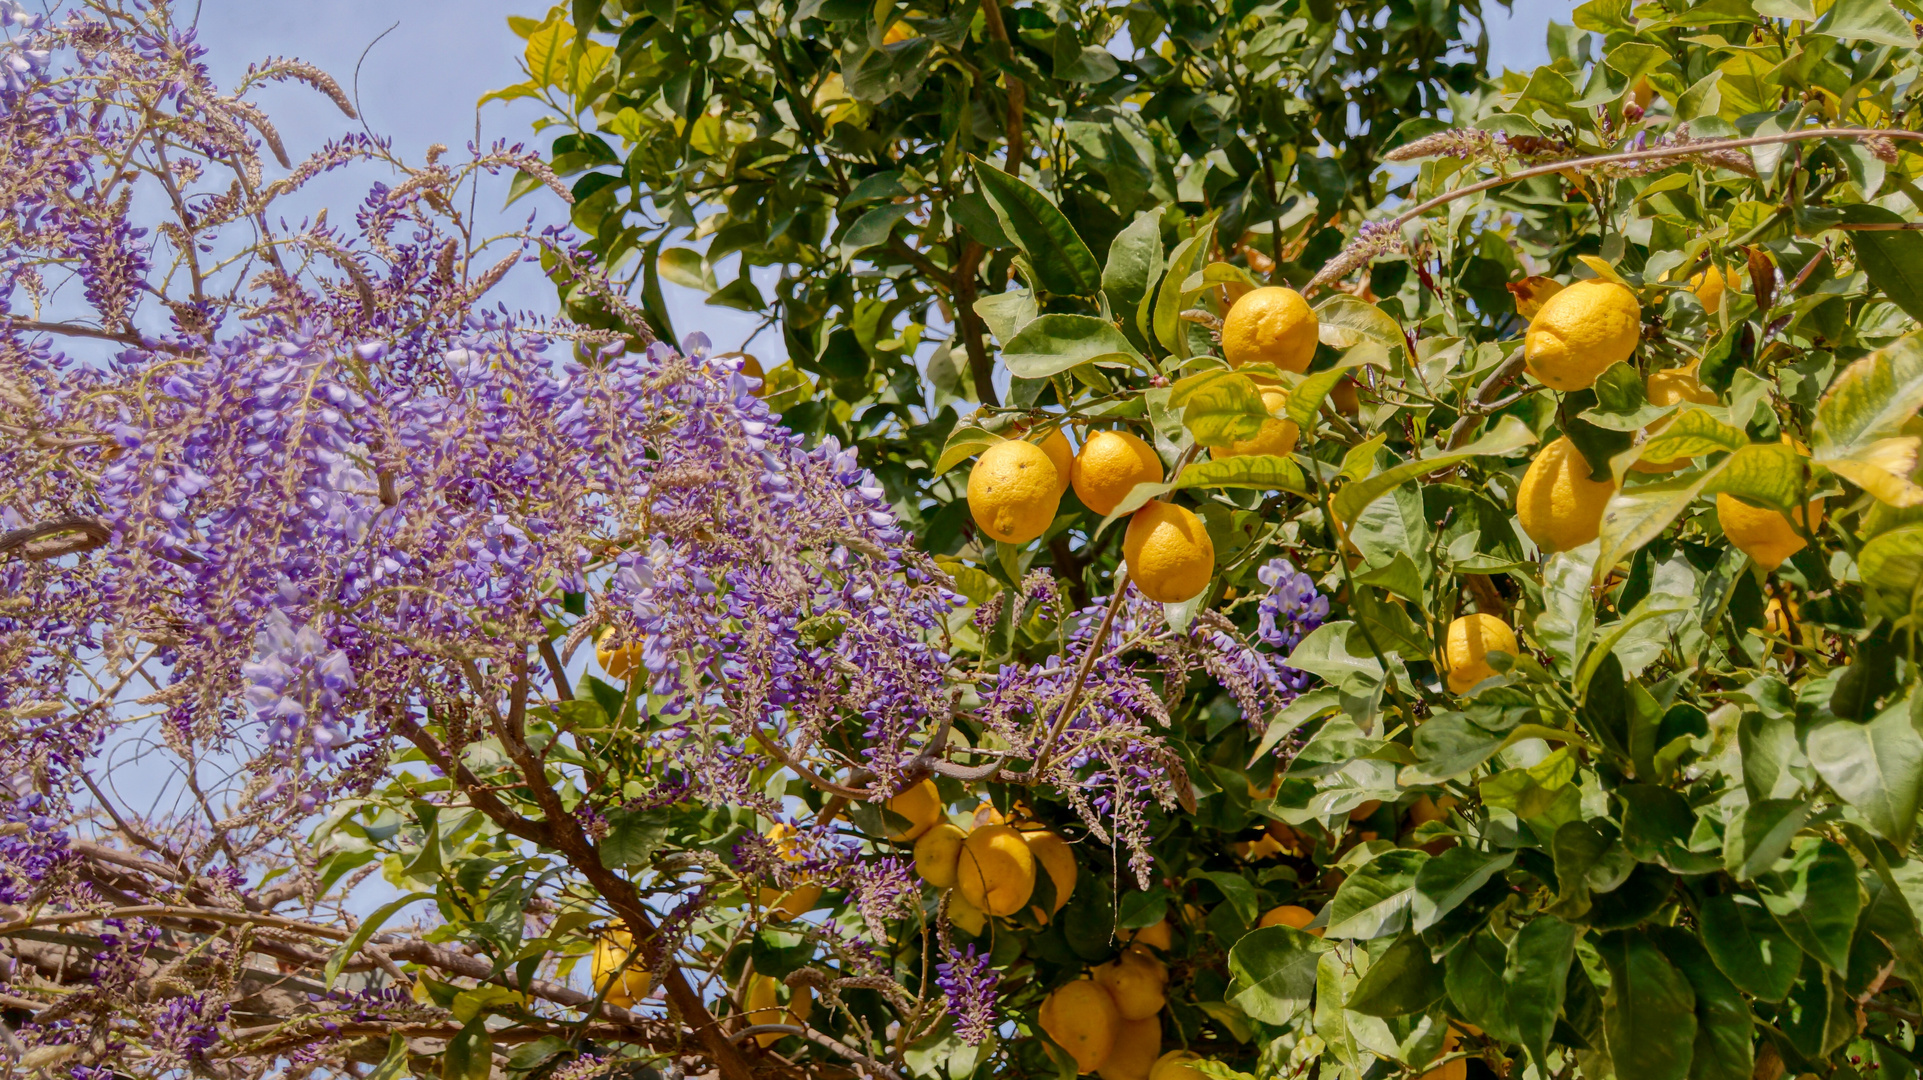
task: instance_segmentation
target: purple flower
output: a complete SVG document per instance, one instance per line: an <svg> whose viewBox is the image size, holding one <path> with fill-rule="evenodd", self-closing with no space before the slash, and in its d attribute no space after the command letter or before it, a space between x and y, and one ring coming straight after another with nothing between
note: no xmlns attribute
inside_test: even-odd
<svg viewBox="0 0 1923 1080"><path fill-rule="evenodd" d="M937 983L943 992L949 1014L953 1017L957 1035L966 1042L981 1043L993 1036L997 1023L996 997L1000 974L992 967L989 956L978 954L972 943L959 954L951 954L950 958L937 964Z"/></svg>

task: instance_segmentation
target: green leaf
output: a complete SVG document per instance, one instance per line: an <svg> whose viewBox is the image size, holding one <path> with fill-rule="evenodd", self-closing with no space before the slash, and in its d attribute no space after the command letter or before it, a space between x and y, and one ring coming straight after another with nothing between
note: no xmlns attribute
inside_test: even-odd
<svg viewBox="0 0 1923 1080"><path fill-rule="evenodd" d="M1743 430L1719 420L1700 407L1691 407L1679 412L1661 432L1652 436L1642 446L1642 456L1653 461L1668 461L1700 457L1712 453L1736 451L1750 444L1750 440Z"/></svg>
<svg viewBox="0 0 1923 1080"><path fill-rule="evenodd" d="M1459 1015L1502 1042L1520 1042L1520 1034L1507 1007L1507 994L1503 976L1508 963L1507 951L1501 939L1485 925L1458 944L1445 960L1445 979L1449 998Z"/></svg>
<svg viewBox="0 0 1923 1080"><path fill-rule="evenodd" d="M1536 442L1536 436L1519 417L1504 415L1494 429L1460 449L1406 462L1343 487L1333 498L1334 512L1345 525L1353 525L1364 509L1378 498L1411 479L1482 456L1500 455Z"/></svg>
<svg viewBox="0 0 1923 1080"><path fill-rule="evenodd" d="M1540 1075L1549 1075L1547 1052L1562 1006L1580 929L1556 917L1538 917L1523 925L1509 945L1503 980L1507 1013L1520 1042L1533 1057Z"/></svg>
<svg viewBox="0 0 1923 1080"><path fill-rule="evenodd" d="M1180 242L1170 256L1167 272L1155 294L1152 312L1153 337L1178 359L1187 359L1189 355L1187 324L1179 318L1187 304L1181 287L1189 275L1205 262L1212 245L1214 225L1212 219L1202 225L1196 235Z"/></svg>
<svg viewBox="0 0 1923 1080"><path fill-rule="evenodd" d="M1904 526L1879 534L1863 546L1858 557L1859 574L1868 587L1871 606L1892 619L1909 615L1915 602L1919 584L1923 582L1923 522Z"/></svg>
<svg viewBox="0 0 1923 1080"><path fill-rule="evenodd" d="M1700 910L1700 930L1702 939L1717 967L1745 992L1765 1001L1781 1001L1788 993L1802 964L1802 953L1755 897L1745 893L1722 893L1705 901Z"/></svg>
<svg viewBox="0 0 1923 1080"><path fill-rule="evenodd" d="M1923 407L1923 340L1912 334L1849 365L1830 385L1818 403L1811 433L1812 455L1819 461L1843 456L1852 450L1901 434L1905 423ZM1918 243L1916 258L1923 261L1923 235L1904 232ZM1923 262L1918 262L1919 283L1923 283Z"/></svg>
<svg viewBox="0 0 1923 1080"><path fill-rule="evenodd" d="M1494 875L1507 869L1514 862L1515 854L1478 851L1466 845L1457 845L1430 859L1418 869L1413 883L1414 893L1411 903L1412 929L1419 934L1435 925L1478 890Z"/></svg>
<svg viewBox="0 0 1923 1080"><path fill-rule="evenodd" d="M330 956L324 967L323 976L323 987L330 989L344 966L366 943L388 919L405 907L420 900L430 900L434 898L432 893L416 892L397 899L379 908L362 921L351 936Z"/></svg>
<svg viewBox="0 0 1923 1080"><path fill-rule="evenodd" d="M978 427L964 426L956 429L950 436L933 470L934 475L940 476L964 461L977 455L990 446L1003 441L1004 437Z"/></svg>
<svg viewBox="0 0 1923 1080"><path fill-rule="evenodd" d="M1346 878L1329 904L1325 936L1331 939L1373 939L1398 933L1409 923L1416 874L1428 858L1427 853L1409 849L1395 849L1381 854Z"/></svg>
<svg viewBox="0 0 1923 1080"><path fill-rule="evenodd" d="M1199 461L1188 465L1173 486L1174 490L1198 488L1228 488L1262 490L1283 490L1305 496L1313 495L1313 487L1299 464L1293 458L1276 455L1241 455L1217 460Z"/></svg>
<svg viewBox="0 0 1923 1080"><path fill-rule="evenodd" d="M1274 716L1249 759L1249 768L1266 755L1283 739L1307 723L1338 708L1340 703L1340 696L1334 689L1319 688L1298 696Z"/></svg>
<svg viewBox="0 0 1923 1080"><path fill-rule="evenodd" d="M1823 20L1809 32L1834 37L1846 42L1855 41L1912 49L1918 44L1909 21L1886 0L1837 0Z"/></svg>
<svg viewBox="0 0 1923 1080"><path fill-rule="evenodd" d="M1332 946L1320 939L1291 927L1274 926L1254 930L1239 939L1229 953L1229 967L1237 987L1230 1000L1254 1020L1279 1026L1287 1024L1308 1005L1315 989L1317 960Z"/></svg>
<svg viewBox="0 0 1923 1080"><path fill-rule="evenodd" d="M493 1046L491 1035L485 1024L486 1018L483 1014L467 1021L457 1034L449 1040L442 1057L442 1080L488 1080L493 1070L492 1054Z"/></svg>
<svg viewBox="0 0 1923 1080"><path fill-rule="evenodd" d="M1754 1022L1748 1005L1735 986L1715 965L1702 944L1690 933L1673 927L1656 927L1649 932L1664 956L1684 975L1694 995L1697 1032L1691 1055L1690 1080L1749 1080L1755 1064L1753 1046Z"/></svg>
<svg viewBox="0 0 1923 1080"><path fill-rule="evenodd" d="M1034 285L1048 294L1092 297L1098 294L1102 283L1101 269L1090 250L1062 212L1039 190L977 158L971 158L980 192L987 200L1004 232L1027 257L1037 279Z"/></svg>
<svg viewBox="0 0 1923 1080"><path fill-rule="evenodd" d="M1260 903L1254 887L1246 877L1240 874L1220 871L1199 871L1191 874L1191 880L1206 880L1215 885L1246 925L1253 925L1259 917Z"/></svg>
<svg viewBox="0 0 1923 1080"><path fill-rule="evenodd" d="M853 223L842 236L839 249L844 264L850 263L861 251L886 243L894 227L916 209L916 204L903 202L888 204L869 210Z"/></svg>
<svg viewBox="0 0 1923 1080"><path fill-rule="evenodd" d="M1331 368L1308 375L1289 393L1285 413L1304 432L1313 432L1317 414L1327 396L1345 378L1351 377L1357 368L1364 366L1386 367L1382 354L1373 350L1354 349L1339 363Z"/></svg>
<svg viewBox="0 0 1923 1080"><path fill-rule="evenodd" d="M1118 234L1112 242L1102 274L1102 287L1109 304L1109 310L1124 321L1125 331L1132 328L1137 332L1130 338L1140 347L1147 348L1146 329L1135 316L1162 276L1164 264L1159 212L1146 212L1136 216L1135 220Z"/></svg>
<svg viewBox="0 0 1923 1080"><path fill-rule="evenodd" d="M1135 363L1143 358L1114 324L1092 316L1069 314L1044 314L1025 324L1004 347L1002 361L1016 377L1032 379L1044 379L1088 362L1109 358Z"/></svg>
<svg viewBox="0 0 1923 1080"><path fill-rule="evenodd" d="M1914 829L1923 787L1923 740L1910 722L1910 702L1905 700L1889 707L1866 724L1846 719L1822 724L1807 733L1805 744L1810 763L1834 792L1862 814L1874 832L1901 848L1906 846Z"/></svg>
<svg viewBox="0 0 1923 1080"><path fill-rule="evenodd" d="M1271 417L1256 385L1246 376L1232 374L1208 381L1186 396L1182 417L1184 425L1203 446L1225 447L1254 437Z"/></svg>
<svg viewBox="0 0 1923 1080"><path fill-rule="evenodd" d="M1714 853L1691 851L1688 845L1696 819L1687 799L1678 792L1655 784L1635 783L1620 786L1615 793L1625 806L1621 837L1623 845L1638 861L1656 863L1685 874L1711 873L1721 868L1722 859Z"/></svg>
<svg viewBox="0 0 1923 1080"><path fill-rule="evenodd" d="M1423 1012L1446 994L1443 967L1432 960L1428 946L1414 934L1405 934L1393 943L1385 953L1374 961L1363 975L1346 1004L1347 1008L1367 1015L1387 1018Z"/></svg>
<svg viewBox="0 0 1923 1080"><path fill-rule="evenodd" d="M1607 1046L1618 1076L1649 1080L1684 1080L1688 1077L1698 1028L1695 994L1688 980L1645 934L1633 931L1609 932L1596 945L1612 979L1604 1004L1604 1029Z"/></svg>
<svg viewBox="0 0 1923 1080"><path fill-rule="evenodd" d="M1848 235L1858 257L1858 263L1873 285L1913 319L1923 321L1923 234L1906 230L1852 230ZM1853 204L1843 208L1845 222L1852 224L1899 224L1905 219L1894 212L1869 204Z"/></svg>
<svg viewBox="0 0 1923 1080"><path fill-rule="evenodd" d="M1581 419L1595 426L1615 431L1633 431L1640 430L1670 411L1669 407L1653 405L1647 400L1643 380L1634 367L1626 363L1617 363L1600 375L1593 387L1598 404L1579 413Z"/></svg>
<svg viewBox="0 0 1923 1080"><path fill-rule="evenodd" d="M1371 341L1407 354L1407 343L1401 328L1394 318L1375 305L1345 293L1336 293L1315 307L1321 343L1340 349L1348 349L1365 341Z"/></svg>
<svg viewBox="0 0 1923 1080"><path fill-rule="evenodd" d="M1784 854L1808 817L1811 807L1806 800L1780 799L1766 799L1749 803L1730 818L1725 829L1724 868L1739 881L1747 881L1771 869Z"/></svg>
<svg viewBox="0 0 1923 1080"><path fill-rule="evenodd" d="M1844 847L1827 839L1808 843L1796 852L1788 869L1761 875L1757 879L1765 906L1785 933L1803 949L1832 969L1847 974L1850 943L1860 911L1861 899L1855 864Z"/></svg>
<svg viewBox="0 0 1923 1080"><path fill-rule="evenodd" d="M408 1062L406 1037L396 1032L391 1034L387 1050L381 1061L368 1076L367 1080L404 1080Z"/></svg>
<svg viewBox="0 0 1923 1080"><path fill-rule="evenodd" d="M661 276L671 283L705 293L711 293L718 287L714 273L703 255L688 248L669 248L659 253L657 263Z"/></svg>

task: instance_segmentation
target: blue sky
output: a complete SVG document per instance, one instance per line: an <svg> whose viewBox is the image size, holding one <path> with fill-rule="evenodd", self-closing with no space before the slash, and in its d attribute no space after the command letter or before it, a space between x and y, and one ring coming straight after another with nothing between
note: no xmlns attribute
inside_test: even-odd
<svg viewBox="0 0 1923 1080"><path fill-rule="evenodd" d="M292 3L281 0L201 0L199 27L217 78L228 84L251 62L272 55L293 55L320 65L352 91L356 64L365 50L358 86L364 121L377 134L390 136L405 159L418 161L429 144L442 141L457 151L475 134L478 98L487 91L518 81L521 43L505 26L508 14L539 16L546 10L541 0L338 0L330 3ZM1512 12L1488 2L1493 64L1520 69L1546 62L1545 28L1552 17L1566 20L1572 5L1558 0L1518 0ZM323 98L300 86L269 87L259 98L280 129L292 155L307 153L356 125ZM705 330L721 350L736 349L755 328L755 318L741 312L706 306L699 295L669 285L671 315L679 332ZM336 216L358 202L370 182L386 178L368 168L321 177L294 207L307 212L329 205ZM504 138L545 148L529 127L541 110L531 102L490 103L477 113L483 142ZM549 220L559 220L559 202L538 193L500 213L506 178L481 194L479 216L507 225L538 209ZM496 294L512 307L551 311L554 296L536 271L522 266ZM779 338L768 332L752 348L767 361L779 356Z"/></svg>

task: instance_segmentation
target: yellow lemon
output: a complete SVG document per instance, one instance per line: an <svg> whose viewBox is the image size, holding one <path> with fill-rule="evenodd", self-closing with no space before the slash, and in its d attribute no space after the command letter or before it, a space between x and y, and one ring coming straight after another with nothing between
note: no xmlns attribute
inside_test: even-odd
<svg viewBox="0 0 1923 1080"><path fill-rule="evenodd" d="M987 925L987 915L970 902L958 890L949 894L948 916L951 922L974 936L979 936Z"/></svg>
<svg viewBox="0 0 1923 1080"><path fill-rule="evenodd" d="M1280 925L1302 930L1314 936L1320 937L1324 934L1322 928L1305 929L1315 917L1315 913L1304 907L1296 905L1280 905L1264 913L1258 921L1258 928Z"/></svg>
<svg viewBox="0 0 1923 1080"><path fill-rule="evenodd" d="M1161 1052L1162 1035L1159 1017L1151 1015L1138 1019L1124 1019L1116 1031L1109 1054L1097 1071L1102 1080L1147 1080Z"/></svg>
<svg viewBox="0 0 1923 1080"><path fill-rule="evenodd" d="M598 665L611 679L624 680L639 664L642 652L642 645L638 643L615 645L612 640L612 627L601 631L596 637L595 654Z"/></svg>
<svg viewBox="0 0 1923 1080"><path fill-rule="evenodd" d="M1065 840L1052 831L1030 831L1021 833L1036 861L1047 874L1055 894L1050 909L1047 913L1036 911L1045 924L1051 914L1059 911L1067 903L1077 883L1078 870L1073 852Z"/></svg>
<svg viewBox="0 0 1923 1080"><path fill-rule="evenodd" d="M990 915L1005 916L1014 914L1026 904L1033 891L1036 870L1034 855L1020 833L1006 825L989 825L972 831L964 841L958 864L957 888L971 904Z"/></svg>
<svg viewBox="0 0 1923 1080"><path fill-rule="evenodd" d="M886 805L888 811L909 821L909 827L904 831L898 832L891 830L888 835L891 840L915 840L943 819L943 805L936 786L931 779L924 779L889 799Z"/></svg>
<svg viewBox="0 0 1923 1080"><path fill-rule="evenodd" d="M1589 463L1566 435L1543 447L1527 470L1518 488L1516 514L1525 531L1544 552L1568 551L1596 539L1605 507L1616 490L1613 482L1591 480Z"/></svg>
<svg viewBox="0 0 1923 1080"><path fill-rule="evenodd" d="M1696 363L1681 368L1668 369L1651 374L1646 381L1646 397L1653 404L1665 407L1689 403L1709 405L1718 404L1719 398L1696 377ZM1635 463L1631 468L1644 473L1661 473L1675 471L1688 465L1688 457L1658 461L1643 459ZM1666 429L1674 419L1673 415L1652 423L1646 430L1646 437L1653 437Z"/></svg>
<svg viewBox="0 0 1923 1080"><path fill-rule="evenodd" d="M630 934L622 930L610 930L597 940L591 959L591 977L596 991L606 987L605 1002L621 1008L631 1008L648 994L651 988L651 973L644 968L629 967L632 962L644 962L638 957L630 960L633 944Z"/></svg>
<svg viewBox="0 0 1923 1080"><path fill-rule="evenodd" d="M1517 641L1511 628L1501 619L1493 615L1478 613L1457 618L1449 626L1446 637L1444 658L1447 666L1447 684L1452 693L1463 694L1482 681L1498 674L1486 661L1489 651L1500 651L1514 656L1519 654Z"/></svg>
<svg viewBox="0 0 1923 1080"><path fill-rule="evenodd" d="M1072 471L1072 485L1078 497L1091 511L1104 516L1112 512L1138 483L1160 483L1164 476L1162 461L1150 445L1129 432L1104 431L1089 435L1075 459Z"/></svg>
<svg viewBox="0 0 1923 1080"><path fill-rule="evenodd" d="M1089 979L1079 979L1059 987L1046 998L1040 1010L1039 1024L1050 1039L1071 1055L1080 1073L1094 1072L1101 1067L1111 1053L1121 1020L1113 1001L1102 987Z"/></svg>
<svg viewBox="0 0 1923 1080"><path fill-rule="evenodd" d="M769 888L758 889L758 903L779 921L790 920L813 909L822 894L822 887L813 883L803 883L785 891ZM794 842L794 828L786 823L778 823L768 830L766 837L772 842L783 859L790 862L799 861L801 857Z"/></svg>
<svg viewBox="0 0 1923 1080"><path fill-rule="evenodd" d="M782 1024L794 1026L804 1026L812 1010L811 991L805 988L793 989L790 1001L785 1009L778 1004L779 983L772 976L754 975L750 979L744 995L744 1007L749 1025ZM781 1032L760 1033L753 1037L762 1047L769 1047L784 1037Z"/></svg>
<svg viewBox="0 0 1923 1080"><path fill-rule="evenodd" d="M1327 399L1338 412L1350 418L1358 415L1360 406L1356 382L1352 376L1340 381L1330 392Z"/></svg>
<svg viewBox="0 0 1923 1080"><path fill-rule="evenodd" d="M1713 314L1720 310L1725 296L1728 280L1720 267L1713 264L1690 279L1692 290L1706 312Z"/></svg>
<svg viewBox="0 0 1923 1080"><path fill-rule="evenodd" d="M1465 1080L1467 1059L1460 1058L1423 1073L1417 1080ZM1459 1042L1459 1035L1452 1029L1445 1032L1444 1046L1439 1056L1444 1056L1455 1051Z"/></svg>
<svg viewBox="0 0 1923 1080"><path fill-rule="evenodd" d="M1045 532L1054 519L1061 492L1055 466L1042 448L1018 438L998 443L983 452L970 474L967 493L971 514L978 527L992 539L1010 543L1026 543Z"/></svg>
<svg viewBox="0 0 1923 1080"><path fill-rule="evenodd" d="M1717 514L1725 535L1733 545L1752 557L1757 564L1771 571L1806 546L1806 541L1786 515L1772 508L1752 505L1726 492L1717 495ZM1812 532L1823 520L1822 498L1808 503L1807 516L1804 510L1795 510L1795 521L1800 524L1807 520Z"/></svg>
<svg viewBox="0 0 1923 1080"><path fill-rule="evenodd" d="M1144 949L1129 945L1117 959L1093 969L1093 977L1113 998L1119 1015L1126 1020L1136 1020L1151 1016L1160 1011L1166 1001L1165 989L1168 976L1165 966Z"/></svg>
<svg viewBox="0 0 1923 1080"><path fill-rule="evenodd" d="M966 832L958 827L943 821L925 832L915 843L913 854L915 867L919 875L930 884L938 888L950 888L956 883L958 862Z"/></svg>
<svg viewBox="0 0 1923 1080"><path fill-rule="evenodd" d="M1430 822L1446 820L1450 812L1457 803L1455 796L1445 795L1435 799L1426 794L1419 797L1407 810L1407 824L1411 829Z"/></svg>
<svg viewBox="0 0 1923 1080"><path fill-rule="evenodd" d="M1317 317L1302 295L1291 289L1271 286L1253 290L1236 301L1223 322L1221 337L1224 358L1235 368L1252 363L1270 363L1283 370L1298 373L1306 372L1318 344L1319 328Z"/></svg>
<svg viewBox="0 0 1923 1080"><path fill-rule="evenodd" d="M1073 449L1061 428L1057 427L1040 443L1040 447L1056 468L1058 479L1057 493L1058 497L1066 492L1070 485L1075 457Z"/></svg>
<svg viewBox="0 0 1923 1080"><path fill-rule="evenodd" d="M971 828L979 828L989 825L1000 825L1006 822L1005 816L995 808L992 802L985 799L978 804L971 818Z"/></svg>
<svg viewBox="0 0 1923 1080"><path fill-rule="evenodd" d="M1598 279L1575 282L1548 298L1531 322L1525 337L1525 364L1531 374L1553 390L1568 392L1587 389L1604 370L1631 357L1641 337L1641 306L1634 292L1623 285Z"/></svg>
<svg viewBox="0 0 1923 1080"><path fill-rule="evenodd" d="M1169 920L1165 917L1156 923L1138 930L1121 930L1122 941L1154 947L1165 952L1172 950L1173 942L1173 927Z"/></svg>
<svg viewBox="0 0 1923 1080"><path fill-rule="evenodd" d="M1630 102L1640 109L1646 109L1656 96L1656 91L1646 78L1640 79L1630 93Z"/></svg>
<svg viewBox="0 0 1923 1080"><path fill-rule="evenodd" d="M1190 1063L1203 1060L1197 1053L1185 1050L1175 1050L1163 1055L1152 1066L1148 1080L1207 1080L1204 1074Z"/></svg>
<svg viewBox="0 0 1923 1080"><path fill-rule="evenodd" d="M1132 514L1124 539L1124 556L1131 579L1145 596L1156 602L1181 604L1206 590L1214 573L1215 555L1212 541L1205 526L1191 511L1171 503L1151 502Z"/></svg>
<svg viewBox="0 0 1923 1080"><path fill-rule="evenodd" d="M1264 407L1272 414L1270 419L1265 421L1257 434L1248 439L1235 442L1227 447L1211 447L1209 451L1212 460L1217 460L1230 457L1253 455L1287 455L1295 448L1299 437L1299 428L1295 421L1275 417L1286 405L1289 395L1280 389L1264 389L1261 394Z"/></svg>

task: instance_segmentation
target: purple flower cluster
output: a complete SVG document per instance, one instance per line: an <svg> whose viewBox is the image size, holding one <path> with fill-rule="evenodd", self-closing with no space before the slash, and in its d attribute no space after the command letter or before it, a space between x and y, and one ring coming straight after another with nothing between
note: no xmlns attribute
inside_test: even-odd
<svg viewBox="0 0 1923 1080"><path fill-rule="evenodd" d="M283 746L298 746L314 757L331 761L336 749L348 741L352 720L341 708L344 693L354 688L354 677L345 650L330 647L324 635L310 623L295 630L283 610L271 610L257 636L258 659L241 666L248 683L245 696L272 743Z"/></svg>
<svg viewBox="0 0 1923 1080"><path fill-rule="evenodd" d="M225 1020L230 1009L229 1004L215 1000L209 995L191 995L169 999L154 1018L149 1048L166 1066L181 1067L201 1061L204 1052L219 1041L219 1025Z"/></svg>
<svg viewBox="0 0 1923 1080"><path fill-rule="evenodd" d="M937 983L944 995L948 1011L954 1022L956 1033L965 1042L980 1044L992 1038L998 1022L997 995L1000 977L987 955L978 955L975 946L971 944L962 951L937 964Z"/></svg>

